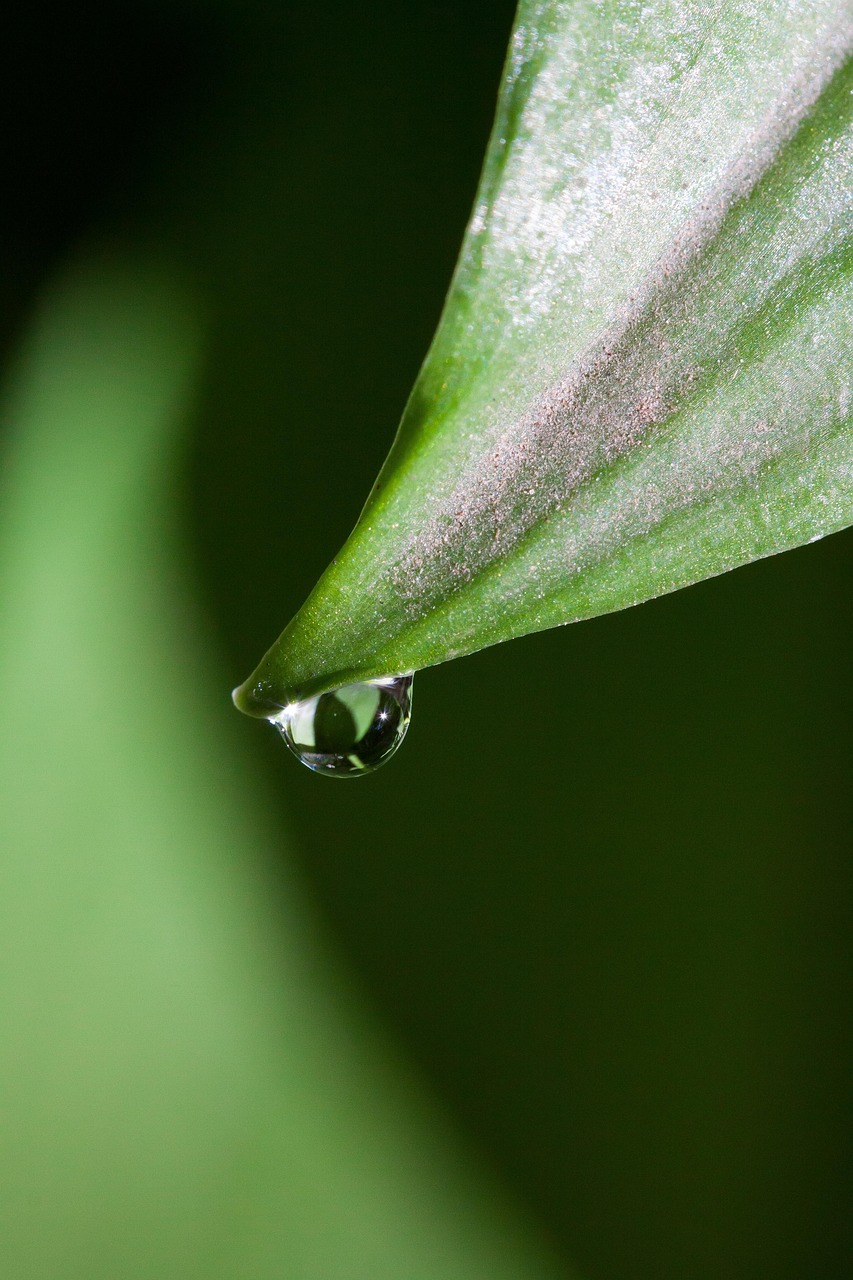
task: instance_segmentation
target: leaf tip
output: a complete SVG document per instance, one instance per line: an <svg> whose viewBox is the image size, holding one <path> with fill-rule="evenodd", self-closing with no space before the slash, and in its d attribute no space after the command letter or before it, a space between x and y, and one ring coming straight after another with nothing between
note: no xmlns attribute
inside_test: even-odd
<svg viewBox="0 0 853 1280"><path fill-rule="evenodd" d="M247 680L233 689L231 696L235 707L243 713L253 718L267 719L282 711L282 704L272 697L272 688L269 681L257 678L257 673L253 673Z"/></svg>

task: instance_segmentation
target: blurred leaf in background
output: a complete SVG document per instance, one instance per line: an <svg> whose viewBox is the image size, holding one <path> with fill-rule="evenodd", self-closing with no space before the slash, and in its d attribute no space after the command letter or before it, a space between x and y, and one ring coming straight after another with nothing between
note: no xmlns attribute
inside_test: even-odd
<svg viewBox="0 0 853 1280"><path fill-rule="evenodd" d="M292 877L279 877L273 913L269 852L281 846L258 786L228 731L227 704L215 694L221 678L186 584L173 506L176 444L198 353L198 318L167 270L103 258L89 260L52 289L23 353L6 417L0 665L6 734L0 749L3 1023L0 1075L4 1117L0 1249L5 1276L173 1276L542 1276L555 1273L507 1207L459 1158L441 1120L381 1045L348 985L335 978L318 929Z"/></svg>
<svg viewBox="0 0 853 1280"><path fill-rule="evenodd" d="M38 8L18 16L2 87L12 127L2 237L7 345L20 350L5 416L2 566L4 949L5 1269L16 1275L446 1276L550 1275L547 1253L508 1206L514 1195L559 1247L557 1273L599 1280L836 1280L852 1273L850 1218L851 963L850 537L847 533L638 609L496 649L420 676L415 724L398 762L360 787L335 787L296 768L274 735L233 714L227 693L311 587L354 523L430 339L474 192L512 18L511 3L278 5L85 5L53 29ZM81 236L97 234L179 267L178 277L94 258L54 288L35 322L31 300ZM192 440L177 481L174 428L194 403ZM196 298L209 340L196 346ZM426 1076L439 1102L419 1101Z"/></svg>

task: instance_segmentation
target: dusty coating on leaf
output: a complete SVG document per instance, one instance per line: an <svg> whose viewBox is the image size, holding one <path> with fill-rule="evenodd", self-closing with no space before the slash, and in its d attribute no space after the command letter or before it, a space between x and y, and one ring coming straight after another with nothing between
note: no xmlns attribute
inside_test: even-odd
<svg viewBox="0 0 853 1280"><path fill-rule="evenodd" d="M853 39L853 22L840 22L820 50L813 50L794 70L771 109L747 138L723 177L690 214L645 281L621 304L616 318L599 339L516 421L490 423L487 431L474 437L457 482L437 499L424 526L412 529L409 543L391 568L391 580L414 618L448 594L448 581L460 585L480 575L484 567L516 553L532 529L560 516L580 488L632 450L690 399L692 390L733 356L730 327L723 324L713 285L724 286L719 269L721 229L735 206L749 195L796 132L843 61ZM717 456L717 477L727 485L752 475L785 444L770 423L758 421L753 431L731 441ZM672 486L636 496L639 503L661 519L679 487L677 475ZM785 261L778 253L765 282L758 281L747 304L753 310ZM553 229L541 230L535 210L525 227L527 236L553 238ZM584 557L566 545L563 572L581 569ZM846 191L838 189L836 207L823 209L823 220L833 220L847 206ZM682 495L696 492L689 482Z"/></svg>

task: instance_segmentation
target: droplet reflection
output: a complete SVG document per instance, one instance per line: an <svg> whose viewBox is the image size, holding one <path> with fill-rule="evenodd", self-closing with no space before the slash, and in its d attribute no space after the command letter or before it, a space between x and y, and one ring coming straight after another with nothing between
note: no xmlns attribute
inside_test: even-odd
<svg viewBox="0 0 853 1280"><path fill-rule="evenodd" d="M373 771L393 755L405 736L410 720L413 674L350 684L291 705L269 720L279 731L293 754L312 771L337 777L358 777Z"/></svg>

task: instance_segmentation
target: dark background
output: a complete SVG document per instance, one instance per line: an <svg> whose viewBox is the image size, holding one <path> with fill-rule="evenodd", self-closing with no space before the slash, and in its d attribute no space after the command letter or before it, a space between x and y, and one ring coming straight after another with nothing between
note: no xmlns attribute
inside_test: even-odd
<svg viewBox="0 0 853 1280"><path fill-rule="evenodd" d="M849 532L619 615L526 639L417 676L413 731L394 765L357 786L336 786L298 769L273 734L246 720L241 729L297 841L303 872L354 973L471 1140L540 1219L587 1280L838 1280L853 1273L850 1215L851 778L850 599L853 541ZM213 336L185 471L184 516L200 590L234 684L246 676L345 539L385 453L434 327L473 196L514 8L504 0L409 4L150 3L82 4L59 15L38 5L3 24L2 342L12 353L40 286L66 254L87 240L147 241L169 252L205 298Z"/></svg>

